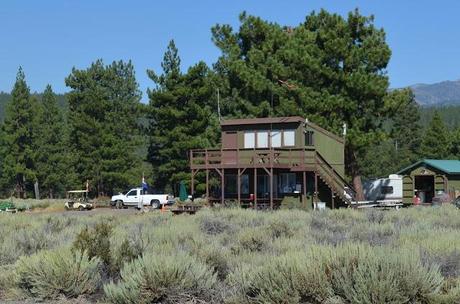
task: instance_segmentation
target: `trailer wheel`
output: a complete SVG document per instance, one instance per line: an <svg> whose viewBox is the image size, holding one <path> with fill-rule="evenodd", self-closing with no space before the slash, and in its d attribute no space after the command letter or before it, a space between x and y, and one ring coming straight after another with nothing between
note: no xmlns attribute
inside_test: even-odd
<svg viewBox="0 0 460 304"><path fill-rule="evenodd" d="M158 209L160 207L160 203L159 200L152 200L150 204L153 209Z"/></svg>

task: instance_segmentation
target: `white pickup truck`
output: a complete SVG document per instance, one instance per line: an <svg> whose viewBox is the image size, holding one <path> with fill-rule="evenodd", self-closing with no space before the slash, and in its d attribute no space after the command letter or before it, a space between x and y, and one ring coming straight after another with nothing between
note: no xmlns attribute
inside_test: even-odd
<svg viewBox="0 0 460 304"><path fill-rule="evenodd" d="M132 206L134 207L145 206L150 206L155 209L160 208L161 205L170 204L174 203L174 198L172 195L164 194L144 194L142 188L133 188L125 194L121 194L112 196L111 201L111 205L114 207L120 208Z"/></svg>

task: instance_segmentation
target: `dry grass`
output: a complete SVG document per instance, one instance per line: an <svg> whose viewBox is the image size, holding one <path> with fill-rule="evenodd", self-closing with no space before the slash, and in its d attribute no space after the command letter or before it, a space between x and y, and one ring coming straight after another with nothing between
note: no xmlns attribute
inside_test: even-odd
<svg viewBox="0 0 460 304"><path fill-rule="evenodd" d="M398 303L455 303L460 301L460 238L459 211L451 206L439 208L414 208L395 211L377 211L337 210L322 212L310 212L295 210L282 210L274 212L261 212L237 209L205 209L194 215L173 216L169 213L156 212L143 214L128 213L116 210L108 212L58 213L36 212L0 215L0 300L18 300L19 295L29 294L24 287L11 278L24 273L29 256L35 260L57 250L73 249L74 253L85 249L91 258L99 260L98 274L101 278L99 288L88 289L83 296L52 290L49 294L57 301L78 296L78 301L125 303L140 301L139 294L148 294L153 304L177 301L195 303ZM57 275L60 263L49 262L56 269L52 271L44 264L40 270L53 280L53 272ZM158 271L174 272L174 283L165 279L171 275ZM102 222L110 223L111 230L100 230ZM193 269L196 276L185 275L185 269ZM97 243L104 243L103 250L98 250ZM215 278L210 281L204 277Z"/></svg>

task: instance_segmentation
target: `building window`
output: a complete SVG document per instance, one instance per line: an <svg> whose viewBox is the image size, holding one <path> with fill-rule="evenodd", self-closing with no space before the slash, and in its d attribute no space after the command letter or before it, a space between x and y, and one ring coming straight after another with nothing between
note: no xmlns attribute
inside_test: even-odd
<svg viewBox="0 0 460 304"><path fill-rule="evenodd" d="M255 133L253 132L245 132L244 135L244 148L254 148L255 146Z"/></svg>
<svg viewBox="0 0 460 304"><path fill-rule="evenodd" d="M231 175L225 175L225 185L224 183L225 194L236 194L237 192L237 175L233 175L233 174Z"/></svg>
<svg viewBox="0 0 460 304"><path fill-rule="evenodd" d="M313 146L314 144L314 137L313 139L314 132L312 131L306 131L305 136L305 145L308 146Z"/></svg>
<svg viewBox="0 0 460 304"><path fill-rule="evenodd" d="M279 176L279 181L278 185L280 194L281 193L292 193L297 190L296 189L296 174L294 173L281 173Z"/></svg>
<svg viewBox="0 0 460 304"><path fill-rule="evenodd" d="M393 194L393 187L391 186L382 186L381 189L381 194Z"/></svg>
<svg viewBox="0 0 460 304"><path fill-rule="evenodd" d="M283 133L284 137L284 141L283 145L286 146L295 146L295 130L285 130Z"/></svg>
<svg viewBox="0 0 460 304"><path fill-rule="evenodd" d="M269 176L267 175L261 175L257 176L257 196L260 198L268 198L269 196Z"/></svg>
<svg viewBox="0 0 460 304"><path fill-rule="evenodd" d="M268 148L268 131L258 131L257 134L257 147L260 148Z"/></svg>
<svg viewBox="0 0 460 304"><path fill-rule="evenodd" d="M241 193L244 194L249 194L249 175L245 174L241 176Z"/></svg>
<svg viewBox="0 0 460 304"><path fill-rule="evenodd" d="M281 131L279 130L272 130L271 133L271 147L281 147Z"/></svg>

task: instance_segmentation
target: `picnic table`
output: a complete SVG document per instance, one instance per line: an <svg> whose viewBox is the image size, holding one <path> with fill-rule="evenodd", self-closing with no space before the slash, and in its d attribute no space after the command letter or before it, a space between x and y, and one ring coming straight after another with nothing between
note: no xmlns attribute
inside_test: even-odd
<svg viewBox="0 0 460 304"><path fill-rule="evenodd" d="M203 206L197 205L178 205L173 208L173 209L169 210L175 215L186 213L190 214L194 214Z"/></svg>

